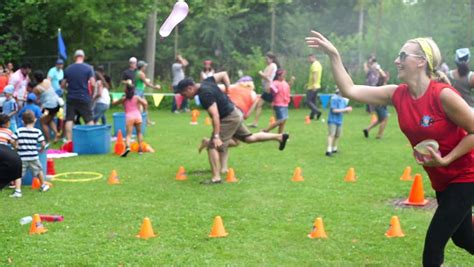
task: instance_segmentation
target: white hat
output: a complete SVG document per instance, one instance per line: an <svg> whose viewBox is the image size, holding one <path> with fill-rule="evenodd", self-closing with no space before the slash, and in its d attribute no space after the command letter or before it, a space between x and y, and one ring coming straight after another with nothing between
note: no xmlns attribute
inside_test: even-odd
<svg viewBox="0 0 474 267"><path fill-rule="evenodd" d="M80 50L76 50L74 54L74 57L77 57L82 56L80 57L85 57L85 54L83 50L79 49Z"/></svg>
<svg viewBox="0 0 474 267"><path fill-rule="evenodd" d="M137 63L137 58L136 57L132 57L129 59L129 63Z"/></svg>
<svg viewBox="0 0 474 267"><path fill-rule="evenodd" d="M470 53L469 48L461 48L456 50L455 58L455 62L458 63L464 62L468 62L470 58Z"/></svg>

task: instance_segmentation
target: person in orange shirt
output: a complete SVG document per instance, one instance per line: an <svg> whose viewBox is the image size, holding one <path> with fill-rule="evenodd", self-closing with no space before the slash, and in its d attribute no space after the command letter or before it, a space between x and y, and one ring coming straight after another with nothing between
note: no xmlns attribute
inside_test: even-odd
<svg viewBox="0 0 474 267"><path fill-rule="evenodd" d="M5 86L8 85L8 76L6 72L5 71L4 67L1 64L0 66L0 94L2 94Z"/></svg>

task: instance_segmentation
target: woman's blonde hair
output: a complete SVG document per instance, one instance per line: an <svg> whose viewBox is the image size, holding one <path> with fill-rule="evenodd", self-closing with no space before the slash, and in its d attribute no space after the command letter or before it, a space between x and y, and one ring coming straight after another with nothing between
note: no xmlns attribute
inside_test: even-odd
<svg viewBox="0 0 474 267"><path fill-rule="evenodd" d="M426 37L424 38L419 38L411 39L406 42L410 43L414 43L418 45L419 49L418 54L423 56L427 62L425 71L428 77L435 80L449 84L451 84L447 76L442 72L438 70L439 67L442 62L442 58L441 53L438 46L432 38Z"/></svg>

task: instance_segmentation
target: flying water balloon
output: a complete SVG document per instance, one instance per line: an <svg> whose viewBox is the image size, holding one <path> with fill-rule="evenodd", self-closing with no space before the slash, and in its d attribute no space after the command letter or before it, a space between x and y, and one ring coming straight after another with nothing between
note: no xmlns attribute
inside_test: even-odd
<svg viewBox="0 0 474 267"><path fill-rule="evenodd" d="M174 28L178 24L185 19L189 11L189 7L188 7L187 3L182 0L178 0L175 4L171 13L162 25L159 31L160 36L163 38L168 37Z"/></svg>

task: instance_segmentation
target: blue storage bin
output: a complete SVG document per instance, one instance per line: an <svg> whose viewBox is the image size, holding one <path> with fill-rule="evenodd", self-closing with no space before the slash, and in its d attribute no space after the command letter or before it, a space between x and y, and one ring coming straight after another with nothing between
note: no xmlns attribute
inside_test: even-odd
<svg viewBox="0 0 474 267"><path fill-rule="evenodd" d="M125 113L123 112L116 112L118 113L113 113L114 127L114 136L116 136L118 132L118 130L121 130L123 136L125 137L126 135L126 122ZM147 113L143 112L142 115L142 124L141 128L142 130L142 134L145 135L146 128L147 122ZM132 134L136 136L136 131L134 127L133 130Z"/></svg>
<svg viewBox="0 0 474 267"><path fill-rule="evenodd" d="M110 153L110 137L111 125L78 125L73 127L72 139L73 143L73 152L80 154L106 154Z"/></svg>
<svg viewBox="0 0 474 267"><path fill-rule="evenodd" d="M45 178L46 177L47 171L47 155L46 150L43 151L39 153L39 159L43 170L43 174ZM30 170L27 170L25 174L22 179L22 184L25 185L32 185L33 175Z"/></svg>

